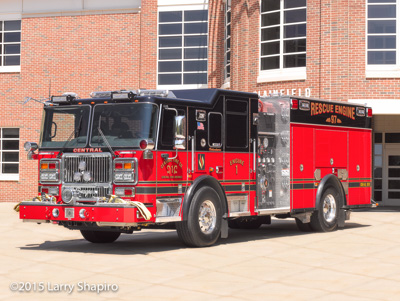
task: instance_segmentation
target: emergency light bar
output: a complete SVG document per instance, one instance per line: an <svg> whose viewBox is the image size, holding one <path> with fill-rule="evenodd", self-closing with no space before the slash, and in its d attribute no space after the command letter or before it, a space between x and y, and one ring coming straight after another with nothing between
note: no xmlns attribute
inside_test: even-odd
<svg viewBox="0 0 400 301"><path fill-rule="evenodd" d="M141 90L139 88L138 92L138 96L154 96L167 97L176 98L176 97L173 93L168 90L159 90L155 89Z"/></svg>
<svg viewBox="0 0 400 301"><path fill-rule="evenodd" d="M90 93L90 97L95 98L110 98L112 93L114 92L108 91L99 91L97 92L92 92Z"/></svg>
<svg viewBox="0 0 400 301"><path fill-rule="evenodd" d="M137 95L136 91L121 91L117 92L112 92L111 94L111 98L114 100L131 100Z"/></svg>
<svg viewBox="0 0 400 301"><path fill-rule="evenodd" d="M365 117L366 113L365 111L366 111L364 107L357 107L356 110L356 115L360 117Z"/></svg>
<svg viewBox="0 0 400 301"><path fill-rule="evenodd" d="M310 109L310 102L305 100L300 100L300 102L299 106L300 110L307 111L311 110Z"/></svg>
<svg viewBox="0 0 400 301"><path fill-rule="evenodd" d="M77 98L77 94L73 93L74 94L64 94L60 96L51 96L51 102L54 103L70 103L76 99Z"/></svg>

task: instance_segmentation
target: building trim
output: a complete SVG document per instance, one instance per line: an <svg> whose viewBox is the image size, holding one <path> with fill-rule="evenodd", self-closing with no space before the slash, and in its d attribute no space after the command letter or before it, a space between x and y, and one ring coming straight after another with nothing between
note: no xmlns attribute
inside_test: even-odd
<svg viewBox="0 0 400 301"><path fill-rule="evenodd" d="M89 15L94 14L106 14L129 13L135 13L140 12L141 4L142 1L138 0L116 0L112 2L104 0L85 0L65 1L43 0L15 0L13 1L4 1L0 7L0 16L5 15L14 15L18 14L24 18L40 17L59 16Z"/></svg>
<svg viewBox="0 0 400 301"><path fill-rule="evenodd" d="M374 115L378 114L381 115L400 115L400 99L349 99L349 102L355 103L368 106L369 107L371 107Z"/></svg>
<svg viewBox="0 0 400 301"><path fill-rule="evenodd" d="M276 69L268 71L260 71L260 73L258 77L257 78L257 83L285 81L306 80L307 78L306 67L300 67L298 68L289 68L278 70L280 69Z"/></svg>
<svg viewBox="0 0 400 301"><path fill-rule="evenodd" d="M96 15L113 14L119 14L138 13L140 12L140 8L131 8L129 9L116 9L98 10L94 10L72 11L53 12L31 13L24 13L22 14L22 18L28 18L49 17L74 16Z"/></svg>

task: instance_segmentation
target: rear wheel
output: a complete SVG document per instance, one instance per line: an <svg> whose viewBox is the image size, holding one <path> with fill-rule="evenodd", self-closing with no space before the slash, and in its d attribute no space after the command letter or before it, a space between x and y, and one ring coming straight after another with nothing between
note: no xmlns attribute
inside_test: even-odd
<svg viewBox="0 0 400 301"><path fill-rule="evenodd" d="M204 247L213 245L218 239L221 233L222 209L218 194L211 187L203 187L196 192L190 205L187 221L183 221L176 224L177 232L180 239L187 245L193 247Z"/></svg>
<svg viewBox="0 0 400 301"><path fill-rule="evenodd" d="M338 216L340 200L341 197L339 193L336 188L331 187L327 187L324 191L321 199L317 209L311 216L311 226L315 231L324 232L328 232L336 230L338 226Z"/></svg>
<svg viewBox="0 0 400 301"><path fill-rule="evenodd" d="M84 230L80 230L81 233L84 238L88 241L94 243L111 243L118 239L121 233L119 232L99 231Z"/></svg>

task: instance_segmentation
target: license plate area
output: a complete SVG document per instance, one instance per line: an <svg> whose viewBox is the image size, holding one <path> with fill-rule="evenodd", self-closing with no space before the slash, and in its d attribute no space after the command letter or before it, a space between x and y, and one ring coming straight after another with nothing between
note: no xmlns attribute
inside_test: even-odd
<svg viewBox="0 0 400 301"><path fill-rule="evenodd" d="M65 218L70 219L74 218L74 208L65 208Z"/></svg>

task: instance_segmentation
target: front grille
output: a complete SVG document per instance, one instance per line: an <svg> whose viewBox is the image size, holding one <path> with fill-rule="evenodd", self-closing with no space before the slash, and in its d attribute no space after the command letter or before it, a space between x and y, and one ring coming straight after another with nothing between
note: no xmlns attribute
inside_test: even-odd
<svg viewBox="0 0 400 301"><path fill-rule="evenodd" d="M110 154L65 154L62 161L63 167L63 183L82 183L86 184L97 183L111 183L111 158ZM88 182L83 179L83 172L90 172L91 178ZM82 161L86 163L86 166L84 170L79 170L79 165ZM74 180L74 173L81 173L82 175L79 180Z"/></svg>

